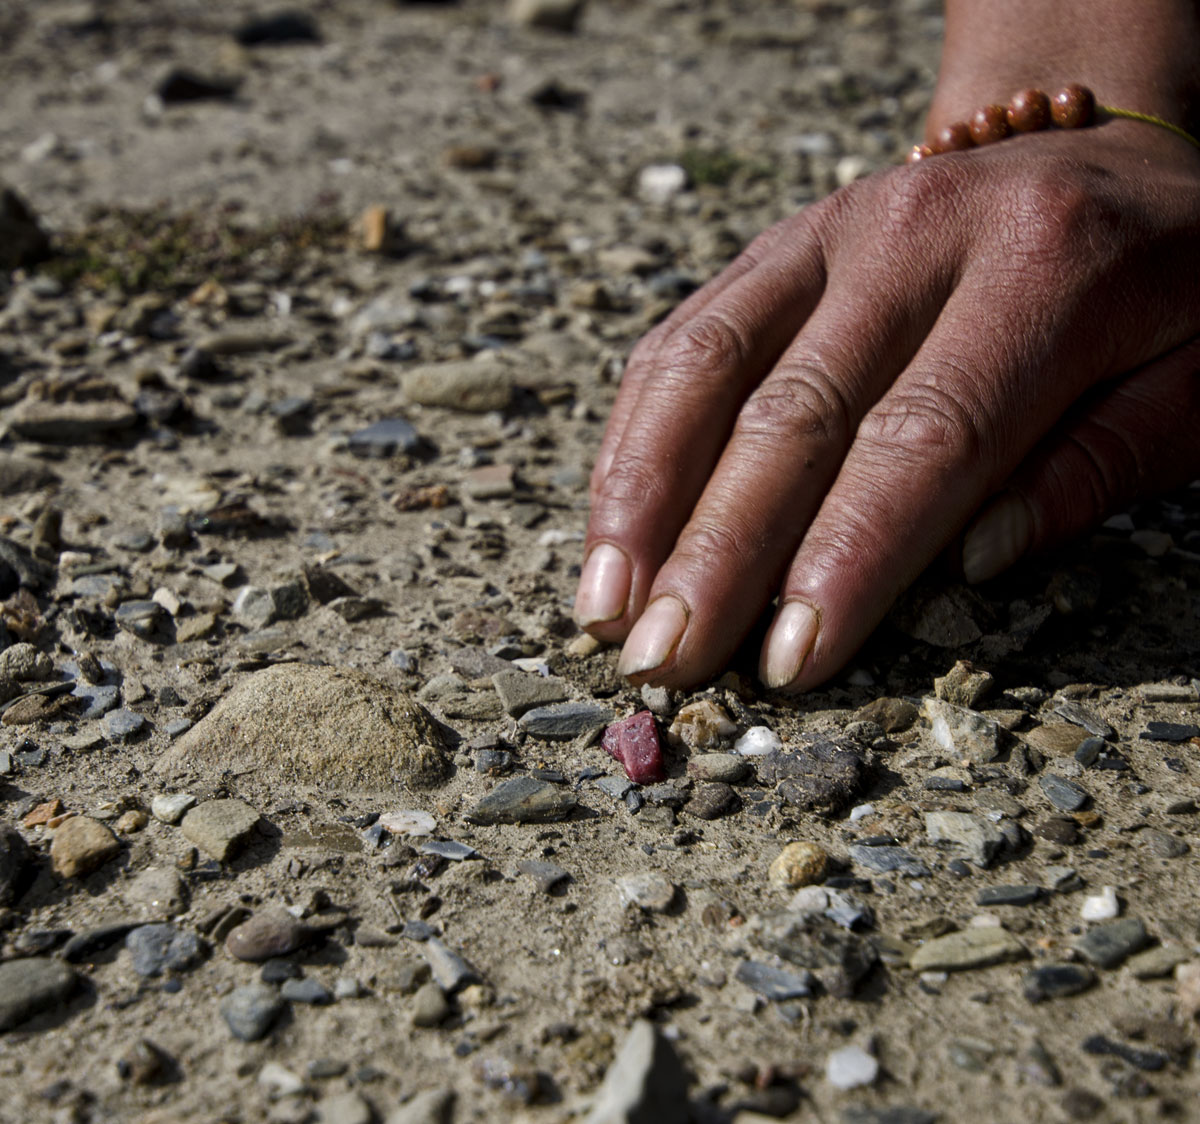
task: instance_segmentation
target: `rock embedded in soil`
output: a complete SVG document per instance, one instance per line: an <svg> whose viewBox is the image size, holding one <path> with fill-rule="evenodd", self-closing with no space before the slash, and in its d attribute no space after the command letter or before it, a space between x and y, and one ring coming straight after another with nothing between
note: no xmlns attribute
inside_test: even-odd
<svg viewBox="0 0 1200 1124"><path fill-rule="evenodd" d="M815 977L806 970L795 972L757 961L745 960L739 964L734 977L756 993L773 1002L779 1002L812 996L816 982Z"/></svg>
<svg viewBox="0 0 1200 1124"><path fill-rule="evenodd" d="M0 964L0 1032L10 1030L38 1014L56 1008L71 997L79 981L74 970L60 960L44 958L12 959Z"/></svg>
<svg viewBox="0 0 1200 1124"><path fill-rule="evenodd" d="M22 197L9 187L0 186L0 270L11 270L35 264L48 256L50 252L50 240L40 225L36 215Z"/></svg>
<svg viewBox="0 0 1200 1124"><path fill-rule="evenodd" d="M422 949L431 972L438 985L448 994L454 994L468 985L479 981L479 975L462 956L448 947L439 938L431 936L423 944Z"/></svg>
<svg viewBox="0 0 1200 1124"><path fill-rule="evenodd" d="M367 458L384 459L400 453L413 453L420 447L421 439L415 427L404 418L390 418L378 421L351 434L348 439L348 449L356 456Z"/></svg>
<svg viewBox="0 0 1200 1124"><path fill-rule="evenodd" d="M317 980L309 978L293 978L283 982L280 991L280 995L284 1000L312 1005L325 1005L331 1003L334 997L328 989Z"/></svg>
<svg viewBox="0 0 1200 1124"><path fill-rule="evenodd" d="M877 873L895 873L915 877L930 876L930 870L922 860L905 849L897 846L870 846L862 844L853 844L848 849L851 860L855 863Z"/></svg>
<svg viewBox="0 0 1200 1124"><path fill-rule="evenodd" d="M518 718L531 709L564 701L568 696L566 684L560 679L531 674L518 670L503 670L492 675L491 680L506 714Z"/></svg>
<svg viewBox="0 0 1200 1124"><path fill-rule="evenodd" d="M142 977L156 977L167 972L184 972L197 965L204 956L204 948L198 937L192 932L180 929L170 924L152 924L135 928L128 933L125 939L125 947L130 953L135 972Z"/></svg>
<svg viewBox="0 0 1200 1124"><path fill-rule="evenodd" d="M720 749L726 741L736 734L738 728L723 708L709 698L702 698L679 709L668 731L668 739L673 746L685 747L693 752L705 752Z"/></svg>
<svg viewBox="0 0 1200 1124"><path fill-rule="evenodd" d="M765 784L777 784L776 791L787 803L803 811L833 813L852 803L861 792L869 779L867 763L861 751L850 746L826 741L816 741L811 744L794 750L773 752L760 759L757 770L760 781Z"/></svg>
<svg viewBox="0 0 1200 1124"><path fill-rule="evenodd" d="M986 819L966 813L947 811L925 813L925 828L928 839L933 843L947 842L958 846L968 860L978 867L988 868L1003 846L1005 838L996 827Z"/></svg>
<svg viewBox="0 0 1200 1124"><path fill-rule="evenodd" d="M739 811L742 806L742 801L734 789L727 784L720 782L709 782L697 786L687 803L686 810L690 815L702 820L714 820Z"/></svg>
<svg viewBox="0 0 1200 1124"><path fill-rule="evenodd" d="M630 780L635 783L644 785L666 780L666 773L656 721L652 713L648 709L608 726L604 732L601 743L603 750L623 765Z"/></svg>
<svg viewBox="0 0 1200 1124"><path fill-rule="evenodd" d="M794 889L818 883L824 878L829 864L829 855L817 844L805 841L788 843L769 866L768 877L771 885L783 889Z"/></svg>
<svg viewBox="0 0 1200 1124"><path fill-rule="evenodd" d="M441 407L469 413L485 413L504 410L510 404L513 393L512 379L507 365L485 352L485 357L477 360L453 361L418 367L406 372L401 379L402 392L410 403L425 406Z"/></svg>
<svg viewBox="0 0 1200 1124"><path fill-rule="evenodd" d="M245 847L261 818L258 812L242 801L232 798L226 798L202 802L186 813L180 826L184 836L207 854L219 862L225 862L234 857Z"/></svg>
<svg viewBox="0 0 1200 1124"><path fill-rule="evenodd" d="M519 720L519 724L530 736L543 740L571 740L583 734L598 730L612 722L616 715L610 708L594 703L570 702L536 708L525 713Z"/></svg>
<svg viewBox="0 0 1200 1124"><path fill-rule="evenodd" d="M743 780L750 774L751 766L743 757L736 753L708 753L697 755L688 760L687 769L689 775L701 781L717 781L729 784L735 784Z"/></svg>
<svg viewBox="0 0 1200 1124"><path fill-rule="evenodd" d="M551 784L528 776L519 776L499 783L465 816L468 821L479 824L508 824L553 822L567 818L579 804L574 795Z"/></svg>
<svg viewBox="0 0 1200 1124"><path fill-rule="evenodd" d="M1002 747L1002 733L998 724L980 713L939 699L925 699L924 711L931 724L931 735L935 743L944 751L975 764L986 764L998 758Z"/></svg>
<svg viewBox="0 0 1200 1124"><path fill-rule="evenodd" d="M934 684L936 697L956 706L975 711L995 690L995 681L993 676L988 672L978 668L966 661L958 661L946 675L935 679Z"/></svg>
<svg viewBox="0 0 1200 1124"><path fill-rule="evenodd" d="M228 952L237 959L249 962L261 962L290 954L300 948L312 938L312 931L284 909L268 908L257 912L244 922L232 929L226 936L225 945Z"/></svg>
<svg viewBox="0 0 1200 1124"><path fill-rule="evenodd" d="M446 779L453 768L442 731L428 711L409 696L357 671L295 664L280 664L256 673L238 683L213 710L165 752L156 768L165 773L218 761L223 770L253 769L258 779L285 788L301 781L337 791L390 790L398 786L431 787Z"/></svg>
<svg viewBox="0 0 1200 1124"><path fill-rule="evenodd" d="M884 697L872 701L859 709L855 715L855 720L875 722L886 734L900 733L910 728L917 721L920 711L914 704L905 699Z"/></svg>
<svg viewBox="0 0 1200 1124"><path fill-rule="evenodd" d="M1096 983L1095 973L1085 965L1073 963L1052 963L1039 965L1025 975L1022 988L1026 999L1035 1003L1050 999L1074 995L1089 989Z"/></svg>
<svg viewBox="0 0 1200 1124"><path fill-rule="evenodd" d="M430 981L418 988L412 999L412 1012L411 1016L413 1025L420 1028L431 1028L439 1025L449 1016L451 1008L442 989L437 983Z"/></svg>
<svg viewBox="0 0 1200 1124"><path fill-rule="evenodd" d="M151 812L154 817L164 823L172 825L178 824L186 812L195 805L197 801L195 796L186 793L160 794L151 799Z"/></svg>
<svg viewBox="0 0 1200 1124"><path fill-rule="evenodd" d="M688 1102L689 1075L673 1046L650 1021L640 1019L634 1022L607 1071L584 1124L689 1124L691 1117Z"/></svg>
<svg viewBox="0 0 1200 1124"><path fill-rule="evenodd" d="M1074 942L1074 949L1093 965L1108 969L1115 968L1147 945L1150 939L1143 923L1137 918L1128 918L1094 927Z"/></svg>
<svg viewBox="0 0 1200 1124"><path fill-rule="evenodd" d="M616 885L623 901L650 913L663 913L669 910L676 898L677 892L675 885L658 871L644 871L638 873L621 876L616 881Z"/></svg>
<svg viewBox="0 0 1200 1124"><path fill-rule="evenodd" d="M55 873L64 878L73 878L85 876L98 869L120 852L120 843L111 830L100 821L84 816L75 816L63 822L54 832L50 849L51 864Z"/></svg>
<svg viewBox="0 0 1200 1124"><path fill-rule="evenodd" d="M1047 798L1058 810L1071 812L1081 810L1090 801L1090 794L1082 786L1071 780L1055 774L1047 774L1039 779L1039 785Z"/></svg>
<svg viewBox="0 0 1200 1124"><path fill-rule="evenodd" d="M836 1088L844 1090L868 1086L874 1083L879 1073L879 1061L872 1055L857 1045L850 1045L832 1053L826 1061L826 1078Z"/></svg>
<svg viewBox="0 0 1200 1124"><path fill-rule="evenodd" d="M274 988L261 984L252 984L236 988L219 1003L219 1010L231 1033L240 1040L250 1042L263 1038L283 1010L285 1003Z"/></svg>
<svg viewBox="0 0 1200 1124"><path fill-rule="evenodd" d="M0 908L12 905L26 890L36 874L36 862L34 854L18 830L10 824L0 822Z"/></svg>
<svg viewBox="0 0 1200 1124"><path fill-rule="evenodd" d="M1022 959L1028 956L1027 950L1012 934L999 927L970 928L927 941L914 951L909 965L915 972L932 971L957 971L981 968Z"/></svg>

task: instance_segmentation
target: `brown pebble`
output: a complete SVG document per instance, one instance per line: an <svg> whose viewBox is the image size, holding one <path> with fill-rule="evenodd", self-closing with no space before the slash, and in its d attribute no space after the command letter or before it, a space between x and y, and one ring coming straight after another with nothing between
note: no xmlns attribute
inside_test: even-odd
<svg viewBox="0 0 1200 1124"><path fill-rule="evenodd" d="M955 122L945 127L939 131L932 147L933 152L937 154L960 151L973 147L974 143L969 125L964 122Z"/></svg>
<svg viewBox="0 0 1200 1124"><path fill-rule="evenodd" d="M55 831L50 850L51 863L55 873L64 878L71 878L84 876L99 868L120 852L120 844L109 828L101 822L86 816L77 816L66 821Z"/></svg>
<svg viewBox="0 0 1200 1124"><path fill-rule="evenodd" d="M1095 98L1090 88L1077 84L1071 84L1056 93L1051 101L1051 114L1054 124L1062 128L1079 128L1091 125L1095 115Z"/></svg>
<svg viewBox="0 0 1200 1124"><path fill-rule="evenodd" d="M991 144L1009 137L1013 131L1008 121L1006 106L995 104L981 107L975 111L969 123L972 138L976 145Z"/></svg>
<svg viewBox="0 0 1200 1124"><path fill-rule="evenodd" d="M1033 834L1037 837L1060 845L1074 845L1079 839L1078 825L1072 820L1056 817L1052 817L1038 823L1033 829Z"/></svg>
<svg viewBox="0 0 1200 1124"><path fill-rule="evenodd" d="M1051 121L1051 114L1049 98L1042 90L1028 89L1015 94L1005 114L1009 124L1014 131L1024 133L1042 130L1048 127Z"/></svg>
<svg viewBox="0 0 1200 1124"><path fill-rule="evenodd" d="M227 951L237 959L252 962L259 962L289 954L302 946L310 936L308 929L289 913L281 909L271 909L256 913L250 918L230 931L225 941Z"/></svg>
<svg viewBox="0 0 1200 1124"><path fill-rule="evenodd" d="M721 782L712 782L698 786L686 808L688 813L701 819L712 820L737 811L741 806L740 798L729 785Z"/></svg>

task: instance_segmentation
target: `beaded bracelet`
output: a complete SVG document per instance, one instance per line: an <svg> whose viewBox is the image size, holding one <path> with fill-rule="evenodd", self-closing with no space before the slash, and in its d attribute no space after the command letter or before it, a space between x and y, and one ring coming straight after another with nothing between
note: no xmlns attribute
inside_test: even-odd
<svg viewBox="0 0 1200 1124"><path fill-rule="evenodd" d="M931 145L915 145L907 156L907 164L915 163L927 157L994 143L1018 133L1036 132L1054 126L1073 129L1091 126L1100 117L1131 119L1164 128L1200 149L1200 141L1179 126L1156 116L1109 106L1098 106L1092 90L1079 84L1070 84L1051 98L1042 90L1028 89L1016 94L1008 106L993 104L976 109L969 122L957 122L944 127Z"/></svg>

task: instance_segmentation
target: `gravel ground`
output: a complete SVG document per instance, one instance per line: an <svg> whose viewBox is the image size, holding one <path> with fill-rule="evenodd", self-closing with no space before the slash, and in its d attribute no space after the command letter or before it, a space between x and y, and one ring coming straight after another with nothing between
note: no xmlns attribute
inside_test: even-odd
<svg viewBox="0 0 1200 1124"><path fill-rule="evenodd" d="M51 239L49 260L0 277L0 1117L19 1121L548 1122L1110 1120L1194 1119L1200 935L1195 905L1200 527L1191 490L1112 519L1092 537L974 592L929 574L835 683L798 701L763 692L752 677L761 626L721 679L689 694L632 690L569 616L587 509L586 476L631 345L764 226L900 156L917 133L936 67L940 14L932 2L625 3L579 4L317 2L261 29L249 4L11 1L0 10L0 169ZM40 239L11 200L0 217L0 269Z"/></svg>

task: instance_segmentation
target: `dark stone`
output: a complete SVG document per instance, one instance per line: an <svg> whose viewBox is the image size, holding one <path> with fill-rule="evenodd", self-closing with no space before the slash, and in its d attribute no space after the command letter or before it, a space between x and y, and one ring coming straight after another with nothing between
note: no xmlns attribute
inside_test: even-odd
<svg viewBox="0 0 1200 1124"><path fill-rule="evenodd" d="M332 1002L333 996L319 981L309 978L295 978L284 981L280 991L281 998L288 1001L316 1005L324 1005Z"/></svg>
<svg viewBox="0 0 1200 1124"><path fill-rule="evenodd" d="M1105 1108L1105 1102L1102 1098L1088 1090L1077 1088L1068 1089L1064 1094L1060 1103L1065 1114L1072 1120L1089 1121L1097 1119Z"/></svg>
<svg viewBox="0 0 1200 1124"><path fill-rule="evenodd" d="M89 959L95 954L125 939L129 932L138 927L140 923L136 921L122 921L96 927L82 932L71 938L64 947L61 953L62 958L69 962L77 962Z"/></svg>
<svg viewBox="0 0 1200 1124"><path fill-rule="evenodd" d="M1138 1048L1114 1041L1098 1034L1090 1036L1083 1041L1082 1047L1085 1052L1094 1055L1108 1055L1117 1057L1138 1069L1149 1071L1157 1071L1163 1069L1169 1062L1169 1055L1159 1050Z"/></svg>
<svg viewBox="0 0 1200 1124"><path fill-rule="evenodd" d="M783 912L765 917L757 939L762 947L794 965L812 971L829 994L839 998L851 998L860 984L878 962L878 954L869 941L839 927L824 917L816 916L801 917L791 912Z"/></svg>
<svg viewBox="0 0 1200 1124"><path fill-rule="evenodd" d="M301 977L302 971L299 965L284 959L273 958L264 962L260 971L260 978L263 983L272 984L281 984L287 980Z"/></svg>
<svg viewBox="0 0 1200 1124"><path fill-rule="evenodd" d="M741 809L742 805L741 799L731 786L722 782L711 782L697 786L686 806L686 811L691 815L704 820L713 820L733 813Z"/></svg>
<svg viewBox="0 0 1200 1124"><path fill-rule="evenodd" d="M274 989L259 983L237 988L222 1000L219 1006L220 1013L234 1036L243 1041L256 1041L264 1037L285 1006L284 1001Z"/></svg>
<svg viewBox="0 0 1200 1124"><path fill-rule="evenodd" d="M304 580L310 596L319 604L325 605L339 598L358 596L357 592L338 575L325 567L315 566L305 566L303 572Z"/></svg>
<svg viewBox="0 0 1200 1124"><path fill-rule="evenodd" d="M579 802L573 794L563 792L548 783L526 776L519 776L500 783L477 804L465 817L471 822L480 824L553 822L564 819L574 811Z"/></svg>
<svg viewBox="0 0 1200 1124"><path fill-rule="evenodd" d="M0 1032L11 1029L40 1013L59 1006L69 998L76 988L78 980L75 971L59 960L36 958L26 958L0 963Z"/></svg>
<svg viewBox="0 0 1200 1124"><path fill-rule="evenodd" d="M1150 940L1142 921L1134 918L1127 918L1097 926L1075 942L1074 948L1089 961L1097 966L1108 969L1115 968L1131 955L1144 947Z"/></svg>
<svg viewBox="0 0 1200 1124"><path fill-rule="evenodd" d="M50 252L50 241L40 225L36 216L20 196L10 188L0 188L0 269L10 270L32 265L46 258Z"/></svg>
<svg viewBox="0 0 1200 1124"><path fill-rule="evenodd" d="M1016 885L1001 885L986 887L980 890L975 901L980 906L1002 905L1021 906L1030 905L1039 899L1042 892L1038 885L1020 884Z"/></svg>
<svg viewBox="0 0 1200 1124"><path fill-rule="evenodd" d="M1039 784L1046 796L1055 807L1063 811L1076 811L1082 809L1090 801L1090 794L1081 786L1072 780L1053 774L1048 774L1040 778Z"/></svg>
<svg viewBox="0 0 1200 1124"><path fill-rule="evenodd" d="M842 1124L937 1124L938 1114L908 1106L875 1107L871 1106L849 1106L842 1112Z"/></svg>
<svg viewBox="0 0 1200 1124"><path fill-rule="evenodd" d="M1108 723L1080 704L1072 700L1065 700L1056 704L1053 709L1056 713L1067 721L1084 729L1090 734L1101 739L1112 739L1115 735L1115 731Z"/></svg>
<svg viewBox="0 0 1200 1124"><path fill-rule="evenodd" d="M55 580L55 571L37 558L23 545L5 536L0 535L0 561L16 573L20 585L35 591L52 585Z"/></svg>
<svg viewBox="0 0 1200 1124"><path fill-rule="evenodd" d="M792 751L771 751L756 764L760 783L777 785L777 792L787 803L802 810L833 813L850 804L862 791L869 780L867 764L862 752L855 746L820 740Z"/></svg>
<svg viewBox="0 0 1200 1124"><path fill-rule="evenodd" d="M1141 739L1174 743L1186 741L1192 738L1200 736L1200 725L1156 721L1148 723L1147 729L1139 735Z"/></svg>
<svg viewBox="0 0 1200 1124"><path fill-rule="evenodd" d="M287 10L263 16L252 17L245 21L234 33L234 37L239 44L246 47L269 46L298 43L319 43L321 39L316 22L307 12Z"/></svg>
<svg viewBox="0 0 1200 1124"><path fill-rule="evenodd" d="M159 83L155 91L165 105L206 100L229 100L235 95L240 84L237 80L203 76L184 68L175 68L168 72Z"/></svg>
<svg viewBox="0 0 1200 1124"><path fill-rule="evenodd" d="M1079 828L1075 821L1060 817L1050 817L1038 823L1033 829L1034 835L1050 842L1062 845L1075 845L1079 840Z"/></svg>
<svg viewBox="0 0 1200 1124"><path fill-rule="evenodd" d="M7 823L0 823L0 907L10 906L21 896L31 883L36 873L36 864L34 854L17 829Z"/></svg>
<svg viewBox="0 0 1200 1124"><path fill-rule="evenodd" d="M580 735L607 725L616 717L610 708L591 703L572 702L536 708L525 713L519 720L519 724L530 736L544 740L571 740Z"/></svg>
<svg viewBox="0 0 1200 1124"><path fill-rule="evenodd" d="M745 960L739 964L735 974L738 980L769 1000L777 1002L792 999L812 996L815 983L813 975L807 971L795 973L760 962Z"/></svg>
<svg viewBox="0 0 1200 1124"><path fill-rule="evenodd" d="M204 956L204 946L195 934L186 930L181 930L170 924L151 924L140 926L128 933L125 940L126 949L130 952L134 969L141 977L156 977L166 972L184 972L197 965Z"/></svg>
<svg viewBox="0 0 1200 1124"><path fill-rule="evenodd" d="M1052 963L1038 966L1025 975L1023 987L1025 998L1034 1003L1049 999L1075 995L1092 987L1096 981L1095 975L1086 965L1071 963Z"/></svg>
<svg viewBox="0 0 1200 1124"><path fill-rule="evenodd" d="M861 844L856 844L849 847L849 856L853 862L877 873L898 873L915 877L930 876L930 870L922 860L903 848L891 846L865 846Z"/></svg>

